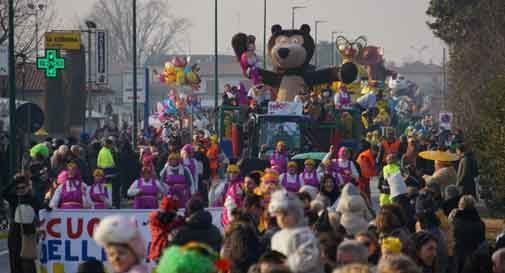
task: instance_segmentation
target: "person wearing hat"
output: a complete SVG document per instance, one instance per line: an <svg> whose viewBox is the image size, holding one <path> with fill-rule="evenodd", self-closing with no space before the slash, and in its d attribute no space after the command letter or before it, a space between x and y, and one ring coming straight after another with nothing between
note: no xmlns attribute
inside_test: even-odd
<svg viewBox="0 0 505 273"><path fill-rule="evenodd" d="M227 173L227 179L211 186L209 193L209 204L213 207L220 207L224 206L225 201L227 193L231 186L241 182L243 180L240 176L240 171L239 167L235 164L229 164L226 171Z"/></svg>
<svg viewBox="0 0 505 273"><path fill-rule="evenodd" d="M232 175L229 180L225 187L226 191L224 196L223 209L221 215L221 223L223 227L227 227L233 220L233 210L237 208L242 208L244 204L244 200L246 195L246 191L248 191L248 187L244 179L238 174L235 172L239 171L237 165L229 165L233 167L232 171ZM250 179L247 180L250 182Z"/></svg>
<svg viewBox="0 0 505 273"><path fill-rule="evenodd" d="M293 273L302 273L309 272L320 273L324 272L323 265L320 258L319 243L313 232L307 225L305 218L303 205L297 196L284 190L277 190L271 195L271 199L268 206L268 210L271 215L275 216L278 224L281 230L274 234L271 241L271 250L280 252L287 257L286 263Z"/></svg>
<svg viewBox="0 0 505 273"><path fill-rule="evenodd" d="M301 173L299 175L301 186L305 185L308 186L313 186L311 187L319 188L319 183L320 185L319 179L320 181L319 176L316 170L314 160L310 159L308 159L304 161L304 171Z"/></svg>
<svg viewBox="0 0 505 273"><path fill-rule="evenodd" d="M151 167L147 166L143 166L141 172L141 176L131 184L128 190L127 195L130 197L134 197L134 209L154 209L158 207L158 201L159 197L164 195L166 191L166 187L157 180Z"/></svg>
<svg viewBox="0 0 505 273"><path fill-rule="evenodd" d="M219 258L219 254L208 246L200 243L192 242L182 246L172 246L165 251L156 272L165 273L206 273L225 272L229 272L229 262Z"/></svg>
<svg viewBox="0 0 505 273"><path fill-rule="evenodd" d="M349 149L343 145L338 151L338 158L331 161L331 165L330 170L335 176L336 181L337 185L341 188L347 184L352 182L356 183L359 178L359 174L354 163L350 159L351 154ZM334 145L330 146L330 152L324 157L323 161L331 158L335 151Z"/></svg>
<svg viewBox="0 0 505 273"><path fill-rule="evenodd" d="M147 251L144 239L138 228L138 224L135 219L126 217L121 215L108 216L101 220L94 232L93 237L97 244L105 249L105 253L113 273L148 273L148 269L144 262L145 255Z"/></svg>
<svg viewBox="0 0 505 273"><path fill-rule="evenodd" d="M219 148L218 143L218 139L216 135L212 135L211 137L210 135L210 143L211 143L208 149L207 150L206 155L209 160L209 167L210 171L211 179L216 177L219 164L218 163Z"/></svg>
<svg viewBox="0 0 505 273"><path fill-rule="evenodd" d="M276 148L274 152L270 158L270 164L273 169L275 167L278 168L279 173L284 173L286 170L288 158L287 157L286 145L284 141L278 141L276 145Z"/></svg>
<svg viewBox="0 0 505 273"><path fill-rule="evenodd" d="M88 193L88 189L87 185L83 182L80 176L78 166L73 162L69 162L67 165L67 176L65 181L57 187L51 200L49 206L54 209L58 208L63 209L78 209L89 208L92 202L91 201Z"/></svg>
<svg viewBox="0 0 505 273"><path fill-rule="evenodd" d="M286 173L282 173L279 178L281 185L281 186L289 192L298 192L299 190L303 185L301 181L300 177L297 172L297 166L296 162L292 161L290 161L287 165L287 171Z"/></svg>
<svg viewBox="0 0 505 273"><path fill-rule="evenodd" d="M187 168L189 169L193 179L192 178L192 183L190 188L191 194L195 194L198 190L198 186L199 176L203 174L203 168L202 163L193 158L193 147L191 144L187 144L182 147L180 154L181 160L182 165Z"/></svg>
<svg viewBox="0 0 505 273"><path fill-rule="evenodd" d="M177 201L168 196L164 196L161 202L158 210L152 211L149 215L149 220L148 224L151 237L151 241L148 260L157 262L161 256L163 251L169 244L170 237L173 236L176 229L183 225L184 220L181 216L177 215Z"/></svg>
<svg viewBox="0 0 505 273"><path fill-rule="evenodd" d="M104 173L102 169L96 169L93 173L93 179L94 177L93 183L89 188L89 193L90 199L92 203L92 207L95 209L100 209L111 208L112 204L110 193L105 183L105 178Z"/></svg>
<svg viewBox="0 0 505 273"><path fill-rule="evenodd" d="M447 152L437 151L430 151L430 153L427 157L425 152L419 154L422 158L424 155L426 159L430 159L435 161L435 172L431 175L424 175L423 178L425 181L427 186L430 184L436 183L440 186L442 194L445 194L445 188L449 185L455 185L458 179L456 171L452 164L452 162L457 160L457 157L453 154Z"/></svg>
<svg viewBox="0 0 505 273"><path fill-rule="evenodd" d="M177 208L184 208L191 195L190 188L193 183L193 177L190 170L186 167L181 164L179 155L176 153L172 153L168 156L168 160L164 167L160 173L160 177L167 187L167 194L173 197L177 200Z"/></svg>

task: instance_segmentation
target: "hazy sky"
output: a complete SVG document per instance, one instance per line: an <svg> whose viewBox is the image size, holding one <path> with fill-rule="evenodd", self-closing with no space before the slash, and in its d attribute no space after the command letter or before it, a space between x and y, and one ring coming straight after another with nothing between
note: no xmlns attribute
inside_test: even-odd
<svg viewBox="0 0 505 273"><path fill-rule="evenodd" d="M366 35L369 44L384 47L386 59L398 62L421 59L427 62L431 59L435 63L440 63L443 43L438 39L434 37L426 25L428 17L424 14L430 0L349 0L345 1L331 0L267 0L267 32L272 24L280 24L285 28L291 27L291 6L296 5L307 6L307 9L296 10L295 27L305 23L310 25L314 36L314 20L327 20L326 24L319 24L318 31L319 40L330 40L331 31L342 31L347 37L355 37L359 35ZM219 47L220 53L231 53L230 40L234 33L240 31L256 35L258 48L262 48L263 26L263 0L219 0ZM192 22L192 26L184 38L188 53L212 53L214 42L213 34L214 28L214 0L166 0L170 3L172 13L177 15L186 17ZM57 6L58 12L61 19L61 28L71 27L77 23L79 17L85 19L95 0L53 0ZM429 48L419 53L419 49L424 46Z"/></svg>

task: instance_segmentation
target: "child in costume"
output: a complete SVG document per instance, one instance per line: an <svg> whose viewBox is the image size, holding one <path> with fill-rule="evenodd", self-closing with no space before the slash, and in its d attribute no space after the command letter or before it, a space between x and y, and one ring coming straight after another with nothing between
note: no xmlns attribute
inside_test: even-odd
<svg viewBox="0 0 505 273"><path fill-rule="evenodd" d="M319 244L317 239L312 231L306 222L303 205L299 198L294 194L281 189L272 194L270 202L268 206L268 210L270 214L276 217L277 223L281 230L274 234L271 241L271 249L279 252L287 257L286 263L293 273L310 272L320 273L324 272L320 257Z"/></svg>
<svg viewBox="0 0 505 273"><path fill-rule="evenodd" d="M88 193L87 185L81 179L78 167L76 163L73 161L67 164L67 175L66 179L63 183L58 186L50 202L49 206L54 209L56 208L65 209L79 209L86 208L90 207L91 203Z"/></svg>
<svg viewBox="0 0 505 273"><path fill-rule="evenodd" d="M173 234L172 233L178 228L184 224L184 220L182 216L177 216L177 201L165 195L161 202L158 210L154 211L149 214L149 228L151 235L151 241L148 260L153 261L157 261L161 256L163 251L167 248Z"/></svg>
<svg viewBox="0 0 505 273"><path fill-rule="evenodd" d="M160 177L167 187L167 191L168 195L174 197L177 201L177 208L184 208L187 202L191 196L190 189L191 185L194 185L193 181L193 177L190 170L186 167L181 164L179 155L175 153L169 154L168 160L164 167L160 173Z"/></svg>
<svg viewBox="0 0 505 273"><path fill-rule="evenodd" d="M112 199L110 195L110 192L107 187L105 178L104 173L102 169L96 169L93 173L94 180L93 184L89 188L89 195L92 202L93 209L104 209L112 207Z"/></svg>
<svg viewBox="0 0 505 273"><path fill-rule="evenodd" d="M192 242L182 246L172 246L165 251L160 261L157 272L164 273L205 273L228 272L229 262L219 258L219 254L208 246L204 244Z"/></svg>
<svg viewBox="0 0 505 273"><path fill-rule="evenodd" d="M234 220L232 211L237 208L242 208L244 204L244 200L246 196L246 193L250 191L253 186L254 188L255 182L248 176L246 180L239 177L239 179L232 180L229 182L228 189L226 193L224 203L224 207L221 216L221 224L225 227Z"/></svg>
<svg viewBox="0 0 505 273"><path fill-rule="evenodd" d="M165 187L153 176L153 170L149 167L144 166L141 171L141 177L133 182L126 193L130 197L134 197L134 209L154 209L158 207L158 197L164 195L166 191Z"/></svg>
<svg viewBox="0 0 505 273"><path fill-rule="evenodd" d="M281 186L289 192L298 192L301 187L303 186L303 182L302 182L300 177L297 173L297 166L296 162L292 161L290 161L287 165L287 172L280 175L279 180L281 184Z"/></svg>
<svg viewBox="0 0 505 273"><path fill-rule="evenodd" d="M238 166L234 164L229 164L227 168L227 178L224 182L222 181L217 182L217 184L212 185L209 191L209 203L211 207L220 207L224 206L226 196L230 188L237 183L240 183L242 180L240 176L240 170Z"/></svg>
<svg viewBox="0 0 505 273"><path fill-rule="evenodd" d="M276 148L270 159L270 163L271 167L272 168L276 169L279 173L284 173L286 170L288 157L287 156L286 146L285 142L281 141L280 141L276 143Z"/></svg>
<svg viewBox="0 0 505 273"><path fill-rule="evenodd" d="M305 167L303 172L299 175L300 179L302 185L309 186L316 188L316 189L319 188L319 176L315 168L315 164L314 160L310 159L306 159L308 160L305 160L304 165Z"/></svg>
<svg viewBox="0 0 505 273"><path fill-rule="evenodd" d="M191 194L195 194L198 190L199 176L202 175L203 171L203 167L201 163L196 160L193 156L193 147L191 144L187 144L182 147L181 152L181 161L182 165L190 170L193 180L192 178L192 183L190 188Z"/></svg>
<svg viewBox="0 0 505 273"><path fill-rule="evenodd" d="M350 159L350 150L344 146L339 149L338 154L338 159L332 160L331 168L333 172L336 177L335 178L338 185L341 188L346 184L353 181L358 182L359 174L354 164ZM331 156L332 152L329 152L326 157ZM330 150L333 151L333 145Z"/></svg>
<svg viewBox="0 0 505 273"><path fill-rule="evenodd" d="M138 228L138 224L136 220L119 215L108 216L101 220L94 232L93 237L97 244L105 249L106 256L113 273L148 273L148 268L143 262L146 252L146 247L145 242Z"/></svg>

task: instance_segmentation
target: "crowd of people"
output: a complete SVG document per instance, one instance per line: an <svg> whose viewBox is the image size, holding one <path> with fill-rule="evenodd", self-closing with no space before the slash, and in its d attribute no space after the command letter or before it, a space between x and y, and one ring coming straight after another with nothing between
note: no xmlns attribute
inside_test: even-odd
<svg viewBox="0 0 505 273"><path fill-rule="evenodd" d="M95 231L94 237L98 244L104 247L113 272L148 272L143 260L148 259L158 265L157 272L431 272L488 272L503 273L505 268L505 236L499 237L495 246L486 241L486 229L477 209L475 182L478 175L477 163L460 131L437 133L433 125L425 122L426 128L409 128L398 137L393 131L386 131L384 137L370 134L360 141L359 149L354 151L347 147L331 147L323 159L290 160L286 145L280 141L269 159L270 167L244 174L241 159L227 158L220 149L215 136L197 132L191 143L183 143L174 136L167 142L155 137L141 144L138 153L132 150L127 133L104 135L101 141L90 141L85 134L79 139L50 139L35 145L24 165L24 172L18 174L2 194L10 207L9 246L12 272L35 272L34 258L27 253L20 240L36 233L36 212L40 209L96 209L130 207L153 210L148 219L151 237L150 256L146 257L144 241L135 223L119 214L103 219ZM101 272L96 267L104 268L99 261L88 261L82 264L79 272ZM207 207L222 208L219 227L214 225ZM380 196L374 196L372 186L377 186ZM185 209L183 215L177 214L180 207Z"/></svg>

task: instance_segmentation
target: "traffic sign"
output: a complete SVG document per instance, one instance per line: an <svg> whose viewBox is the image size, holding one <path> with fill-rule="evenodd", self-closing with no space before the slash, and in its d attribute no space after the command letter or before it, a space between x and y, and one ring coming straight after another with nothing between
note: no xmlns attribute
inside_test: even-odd
<svg viewBox="0 0 505 273"><path fill-rule="evenodd" d="M108 81L108 41L107 32L103 30L97 30L96 33L96 84L106 84Z"/></svg>
<svg viewBox="0 0 505 273"><path fill-rule="evenodd" d="M130 71L123 72L122 78L123 94L123 103L133 103L133 71L129 70ZM148 70L147 68L137 69L137 103L145 103L145 92L148 83L146 75Z"/></svg>
<svg viewBox="0 0 505 273"><path fill-rule="evenodd" d="M45 32L45 47L48 48L62 49L71 50L79 50L81 46L81 34L79 30L75 31L61 31Z"/></svg>
<svg viewBox="0 0 505 273"><path fill-rule="evenodd" d="M60 69L64 69L65 65L65 61L64 58L60 58L58 50L54 49L46 49L45 52L45 56L43 57L37 57L37 64L36 62L37 69L41 70L45 70L45 74L46 78L55 78L57 75L57 70Z"/></svg>

